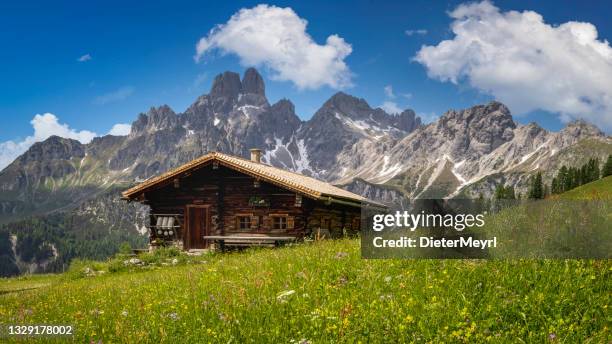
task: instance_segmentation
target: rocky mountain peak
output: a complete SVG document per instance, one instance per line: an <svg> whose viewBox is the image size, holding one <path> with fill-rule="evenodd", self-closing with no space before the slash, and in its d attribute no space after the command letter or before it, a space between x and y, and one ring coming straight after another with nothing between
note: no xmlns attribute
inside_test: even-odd
<svg viewBox="0 0 612 344"><path fill-rule="evenodd" d="M249 94L256 94L261 96L265 96L265 85L262 77L255 68L248 68L245 72L242 81L242 93Z"/></svg>
<svg viewBox="0 0 612 344"><path fill-rule="evenodd" d="M527 137L535 137L539 135L548 133L546 130L536 123L535 122L531 122L527 124L518 128L518 131L522 133Z"/></svg>
<svg viewBox="0 0 612 344"><path fill-rule="evenodd" d="M405 110L395 117L395 126L399 129L407 132L411 132L418 128L418 127L422 126L421 118L416 116L416 113L410 109Z"/></svg>
<svg viewBox="0 0 612 344"><path fill-rule="evenodd" d="M213 98L234 98L238 96L242 89L242 85L239 74L234 72L227 71L223 73L216 76L213 82L209 95Z"/></svg>
<svg viewBox="0 0 612 344"><path fill-rule="evenodd" d="M179 123L179 118L173 110L167 105L163 105L158 107L151 107L146 114L142 113L138 116L137 120L133 122L130 137L137 136L145 132L151 132L159 130L171 128L175 126Z"/></svg>
<svg viewBox="0 0 612 344"><path fill-rule="evenodd" d="M478 105L462 110L450 110L443 115L438 122L438 126L447 126L451 127L459 125L461 126L465 125L472 128L485 129L489 126L495 127L501 131L508 129L515 129L516 125L512 117L508 108L504 105L498 102L491 102L485 105Z"/></svg>
<svg viewBox="0 0 612 344"><path fill-rule="evenodd" d="M285 98L283 98L276 103L272 105L272 109L276 112L283 113L290 113L294 114L295 112L295 107L293 103L289 100Z"/></svg>
<svg viewBox="0 0 612 344"><path fill-rule="evenodd" d="M327 101L323 104L322 109L336 110L343 113L347 115L358 115L364 112L371 112L372 110L368 103L362 98L358 98L347 94L343 92L337 92Z"/></svg>
<svg viewBox="0 0 612 344"><path fill-rule="evenodd" d="M472 149L479 152L479 154L485 154L490 152L514 137L514 130L516 127L509 110L505 105L495 101L484 105L479 105L459 111L453 110L447 112L437 121L436 128L436 132L454 141L453 154L460 155L465 151Z"/></svg>
<svg viewBox="0 0 612 344"><path fill-rule="evenodd" d="M566 125L566 127L561 130L561 133L567 135L571 136L575 138L581 138L597 136L605 136L605 134L596 126L581 119L579 119L571 122Z"/></svg>
<svg viewBox="0 0 612 344"><path fill-rule="evenodd" d="M85 153L85 146L76 140L61 137L53 135L41 142L38 142L34 144L22 155L17 159L22 164L30 162L50 161L57 160L69 159L72 157L83 157Z"/></svg>

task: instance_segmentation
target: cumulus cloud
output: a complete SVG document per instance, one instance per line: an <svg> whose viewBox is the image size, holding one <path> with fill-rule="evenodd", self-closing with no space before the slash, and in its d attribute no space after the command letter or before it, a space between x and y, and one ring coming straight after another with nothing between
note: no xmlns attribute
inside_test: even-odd
<svg viewBox="0 0 612 344"><path fill-rule="evenodd" d="M420 35L424 35L428 33L428 30L424 29L411 29L409 30L405 30L404 32L407 36Z"/></svg>
<svg viewBox="0 0 612 344"><path fill-rule="evenodd" d="M417 113L417 116L420 117L423 124L428 124L438 120L439 117L440 116L433 112L421 112Z"/></svg>
<svg viewBox="0 0 612 344"><path fill-rule="evenodd" d="M395 100L397 97L392 85L388 85L384 87L385 100L382 105L378 106L386 112L390 114L395 114L400 113L403 111ZM410 93L399 93L400 96L406 99L410 99L413 95Z"/></svg>
<svg viewBox="0 0 612 344"><path fill-rule="evenodd" d="M299 16L290 8L282 8L263 4L249 9L243 8L232 16L227 23L219 25L212 29L207 36L200 39L196 46L195 61L199 62L207 52L217 50L224 54L236 54L244 66L264 66L273 72L272 78L284 81L291 81L300 89L315 89L325 85L334 88L343 88L351 85L351 73L344 59L353 52L351 45L338 35L334 34L327 37L325 44L318 44L306 31L308 22Z"/></svg>
<svg viewBox="0 0 612 344"><path fill-rule="evenodd" d="M134 93L134 88L131 86L124 86L116 90L96 97L92 102L97 105L102 105L123 100L127 98Z"/></svg>
<svg viewBox="0 0 612 344"><path fill-rule="evenodd" d="M37 114L30 122L34 131L33 135L27 137L21 141L8 141L0 143L0 169L2 169L11 163L17 157L23 153L33 144L44 140L53 135L77 140L83 143L89 143L97 134L93 132L85 130L79 131L71 128L66 124L60 123L57 117L53 114L49 113Z"/></svg>
<svg viewBox="0 0 612 344"><path fill-rule="evenodd" d="M379 107L382 109L386 112L390 114L397 114L402 112L402 110L398 105L397 103L390 101L386 101Z"/></svg>
<svg viewBox="0 0 612 344"><path fill-rule="evenodd" d="M590 23L570 21L559 25L549 25L541 15L533 11L518 12L514 11L503 12L489 1L477 3L463 4L448 14L453 20L451 27L455 37L433 46L423 46L417 53L414 59L426 67L429 77L457 84L464 81L482 92L492 95L509 106L514 113L521 114L539 109L559 114L562 120L582 118L592 122L608 130L612 129L612 49L607 41L599 39L596 27Z"/></svg>
<svg viewBox="0 0 612 344"><path fill-rule="evenodd" d="M126 136L130 134L131 130L131 124L123 123L119 123L114 125L108 133L109 135L120 136Z"/></svg>
<svg viewBox="0 0 612 344"><path fill-rule="evenodd" d="M85 62L91 60L92 58L90 54L86 54L81 56L76 60L79 62Z"/></svg>

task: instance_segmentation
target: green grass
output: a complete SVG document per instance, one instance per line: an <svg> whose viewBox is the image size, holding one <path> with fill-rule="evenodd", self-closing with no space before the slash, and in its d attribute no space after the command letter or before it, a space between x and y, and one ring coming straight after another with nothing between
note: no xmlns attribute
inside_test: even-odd
<svg viewBox="0 0 612 344"><path fill-rule="evenodd" d="M599 180L580 186L574 189L568 191L558 196L563 199L593 200L612 200L612 176L608 176Z"/></svg>
<svg viewBox="0 0 612 344"><path fill-rule="evenodd" d="M120 269L90 277L74 274L13 279L0 281L0 317L2 323L33 324L73 324L76 342L181 342L288 343L305 339L312 343L339 342L544 342L554 337L556 341L574 343L602 343L610 340L612 267L611 261L567 260L361 260L358 240L345 239L277 249L250 250L246 252L182 258L177 266L160 266L164 259L147 258L152 265L127 271ZM113 262L92 267L96 270L112 267ZM82 269L88 263L82 263L76 270Z"/></svg>

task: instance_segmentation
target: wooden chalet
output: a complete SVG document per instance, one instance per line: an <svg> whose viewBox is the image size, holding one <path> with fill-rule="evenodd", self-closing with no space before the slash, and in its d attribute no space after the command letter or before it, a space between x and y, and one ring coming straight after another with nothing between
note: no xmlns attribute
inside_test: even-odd
<svg viewBox="0 0 612 344"><path fill-rule="evenodd" d="M152 245L172 243L186 250L208 248L211 243L247 245L278 242L300 239L313 234L337 237L349 232L357 232L360 228L361 207L367 204L381 209L385 206L370 201L363 197L310 177L271 166L260 162L261 150L251 149L251 160L216 152L212 152L170 171L147 180L123 192L123 198L129 201L137 201L150 206L150 239Z"/></svg>

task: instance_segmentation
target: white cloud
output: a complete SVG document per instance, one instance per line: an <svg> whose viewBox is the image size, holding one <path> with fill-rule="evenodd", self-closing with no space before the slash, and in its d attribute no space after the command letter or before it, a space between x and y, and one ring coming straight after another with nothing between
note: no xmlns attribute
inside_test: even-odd
<svg viewBox="0 0 612 344"><path fill-rule="evenodd" d="M292 82L300 89L315 89L325 85L335 88L351 87L351 73L344 60L352 51L352 47L342 38L335 34L328 36L325 45L317 44L306 31L307 21L301 18L289 7L283 8L262 4L250 9L243 8L232 16L226 24L218 25L209 32L208 36L201 38L196 46L195 61L199 62L206 53L216 49L223 54L236 54L244 66L265 66L274 72L271 78Z"/></svg>
<svg viewBox="0 0 612 344"><path fill-rule="evenodd" d="M402 112L402 110L398 105L397 103L390 101L386 101L379 107L382 109L386 112L390 114L398 114Z"/></svg>
<svg viewBox="0 0 612 344"><path fill-rule="evenodd" d="M125 99L134 93L134 88L130 86L124 86L116 90L96 97L93 101L94 104L99 105L103 105L114 102L123 100Z"/></svg>
<svg viewBox="0 0 612 344"><path fill-rule="evenodd" d="M433 122L437 120L439 117L436 113L432 112L428 112L430 113L418 113L417 116L420 117L423 124L428 124Z"/></svg>
<svg viewBox="0 0 612 344"><path fill-rule="evenodd" d="M417 53L414 60L426 66L429 77L458 84L464 80L477 89L493 96L506 104L518 115L539 109L557 113L562 120L582 118L592 122L608 130L612 129L612 49L607 40L599 40L596 27L590 23L580 22L568 22L554 26L546 23L541 15L532 11L519 12L515 11L502 12L489 1L461 5L449 14L454 20L450 26L456 37L441 42L435 46L423 46Z"/></svg>
<svg viewBox="0 0 612 344"><path fill-rule="evenodd" d="M23 153L33 144L44 140L53 135L77 140L83 143L88 143L98 134L86 130L78 131L71 128L66 124L59 123L58 119L54 114L48 113L43 114L37 114L30 122L34 130L34 134L25 138L24 140L16 142L12 141L0 142L0 169L2 169L11 163L17 157Z"/></svg>
<svg viewBox="0 0 612 344"><path fill-rule="evenodd" d="M396 97L393 91L393 89L392 85L388 85L384 87L384 92L386 97L392 99Z"/></svg>
<svg viewBox="0 0 612 344"><path fill-rule="evenodd" d="M76 60L79 62L85 62L91 60L92 58L90 54L86 54L81 56Z"/></svg>
<svg viewBox="0 0 612 344"><path fill-rule="evenodd" d="M130 134L131 130L131 124L123 123L119 123L114 125L108 133L109 135L120 136L126 136Z"/></svg>
<svg viewBox="0 0 612 344"><path fill-rule="evenodd" d="M411 29L409 30L405 30L404 32L407 36L420 35L424 35L428 33L428 30L424 29Z"/></svg>
<svg viewBox="0 0 612 344"><path fill-rule="evenodd" d="M395 100L397 97L396 93L395 93L392 85L388 85L384 87L385 100L382 105L378 106L390 114L395 114L400 113L403 111ZM406 99L410 99L413 95L410 93L399 93L400 96Z"/></svg>

